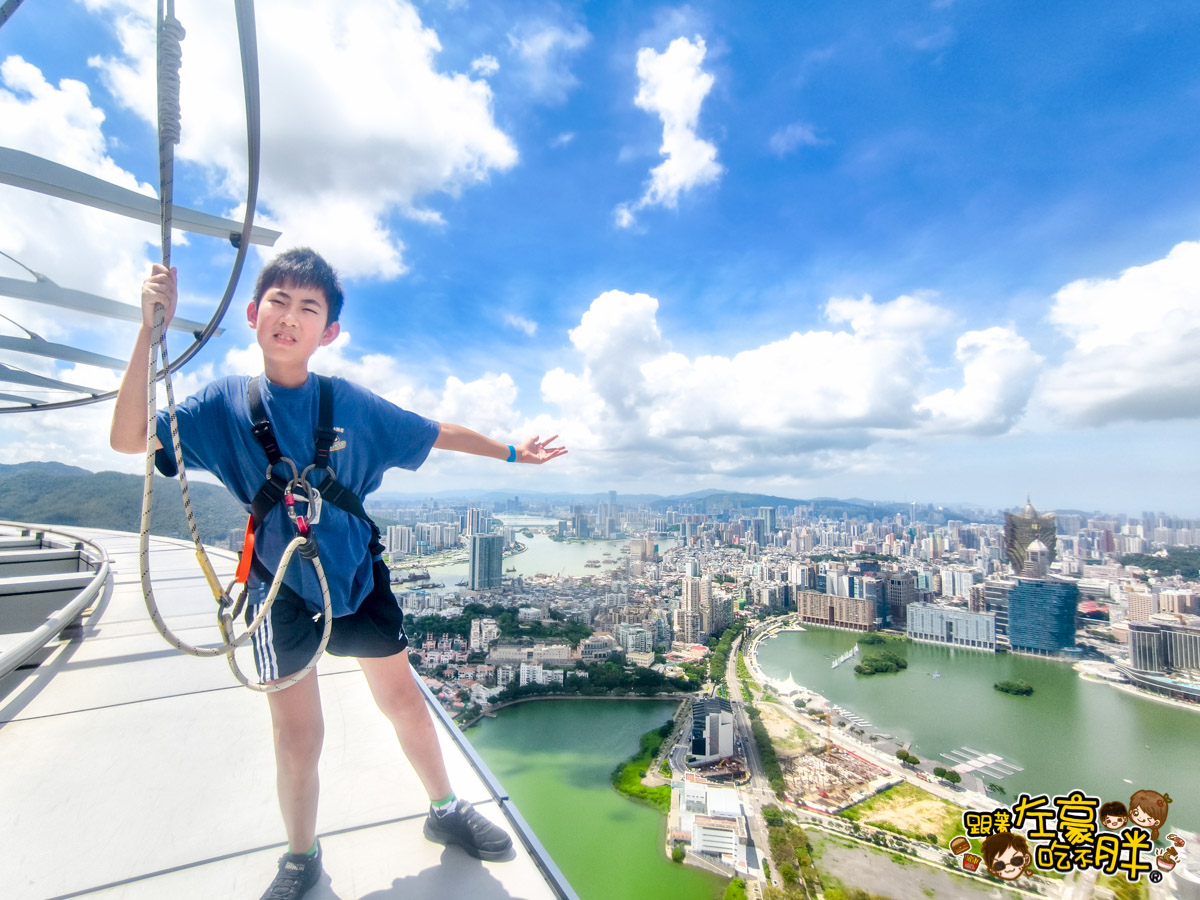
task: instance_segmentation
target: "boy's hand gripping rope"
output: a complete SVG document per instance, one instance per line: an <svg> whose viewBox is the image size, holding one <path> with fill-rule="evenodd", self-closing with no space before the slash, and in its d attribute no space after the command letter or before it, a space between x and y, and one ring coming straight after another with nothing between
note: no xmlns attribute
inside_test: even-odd
<svg viewBox="0 0 1200 900"><path fill-rule="evenodd" d="M200 540L191 505L179 433L165 339L165 316L161 306L156 308L149 357L147 384L147 441L139 549L141 582L148 613L157 630L172 645L183 652L200 657L225 655L236 679L243 685L258 692L275 692L298 682L312 671L326 648L331 631L332 614L329 590L310 527L320 518L320 494L306 482L307 470L299 476L292 462L293 476L287 491L288 513L300 533L286 546L264 603L244 633L235 635L234 618L240 614L244 595L235 602L229 597L237 578L224 590ZM166 626L154 598L149 569L149 543L155 451L151 440L156 433L155 363L161 354L173 445L185 512L200 567L218 605L218 625L222 642L216 646L196 647L186 643ZM240 671L234 652L261 627L280 589L292 554L297 550L312 561L322 591L323 607L323 634L315 654L303 669L284 679L267 684L252 682ZM160 186L163 266L170 267L173 178L173 145L179 141L179 71L184 30L174 17L172 1L164 17L160 3L158 70ZM308 502L308 517L296 515L294 506L297 487Z"/></svg>
<svg viewBox="0 0 1200 900"><path fill-rule="evenodd" d="M170 644L183 652L200 657L226 655L235 678L244 686L260 692L277 691L296 683L312 671L326 648L331 631L332 613L329 589L310 526L320 517L320 495L288 460L294 472L285 496L289 518L296 524L298 533L285 548L266 598L255 617L243 633L235 634L234 618L241 612L243 602L230 599L237 578L223 589L201 542L192 509L179 433L165 341L163 314L160 307L156 312L150 351L147 385L147 448L145 460L145 478L140 533L140 576L148 613L157 630ZM197 647L186 643L168 628L156 604L149 571L149 544L155 452L150 438L156 433L156 394L154 373L158 354L161 354L170 420L172 444L178 469L185 514L199 563L217 603L221 643L215 646ZM269 684L252 683L239 668L234 653L261 627L281 587L291 557L297 550L312 562L322 591L323 609L323 628L321 640L310 662L294 675ZM308 516L298 516L295 511L295 499L308 500Z"/></svg>

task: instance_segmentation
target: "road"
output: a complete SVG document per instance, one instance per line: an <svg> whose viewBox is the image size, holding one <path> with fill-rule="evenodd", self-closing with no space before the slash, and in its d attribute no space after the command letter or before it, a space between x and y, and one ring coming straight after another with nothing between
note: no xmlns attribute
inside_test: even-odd
<svg viewBox="0 0 1200 900"><path fill-rule="evenodd" d="M746 763L750 777L749 784L739 789L748 812L747 821L750 839L760 856L771 861L771 883L776 886L781 886L778 869L771 858L768 831L762 812L763 805L777 804L777 799L770 787L742 697L741 685L737 675L737 663L743 638L740 634L732 644L727 662L726 681L734 717L735 743Z"/></svg>

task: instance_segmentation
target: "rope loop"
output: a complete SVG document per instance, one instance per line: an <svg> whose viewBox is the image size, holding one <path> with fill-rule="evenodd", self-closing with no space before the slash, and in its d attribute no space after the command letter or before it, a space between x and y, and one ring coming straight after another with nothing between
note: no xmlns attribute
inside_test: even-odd
<svg viewBox="0 0 1200 900"><path fill-rule="evenodd" d="M233 583L223 590L200 539L191 504L176 413L165 335L165 314L161 306L156 309L149 352L146 397L147 412L145 474L139 542L140 578L147 610L154 626L167 642L182 652L201 657L225 656L236 679L244 686L258 692L277 692L298 682L314 670L328 643L333 618L329 588L312 534L302 533L294 538L284 550L266 597L243 633L235 634L234 620L241 612L246 594L232 600ZM215 645L199 647L186 643L169 629L155 601L149 566L149 548L155 454L153 439L157 432L156 364L160 356L171 434L185 514L200 566L217 602L217 624L221 640ZM261 628L279 592L291 557L297 552L313 566L321 590L323 629L321 640L309 663L291 676L271 683L253 683L239 668L234 652ZM163 17L161 4L158 37L158 87L161 239L163 265L170 266L171 222L173 203L173 145L180 141L179 74L185 30L170 10ZM294 485L301 482L310 508L315 504L319 519L320 495L306 484L295 463L285 458L293 473L288 489L289 514L295 520L291 491ZM267 479L271 479L272 466L268 464Z"/></svg>
<svg viewBox="0 0 1200 900"><path fill-rule="evenodd" d="M158 37L158 95L159 139L162 144L178 144L181 136L180 86L180 70L182 62L182 50L181 43L186 33L180 22L170 14L159 22Z"/></svg>

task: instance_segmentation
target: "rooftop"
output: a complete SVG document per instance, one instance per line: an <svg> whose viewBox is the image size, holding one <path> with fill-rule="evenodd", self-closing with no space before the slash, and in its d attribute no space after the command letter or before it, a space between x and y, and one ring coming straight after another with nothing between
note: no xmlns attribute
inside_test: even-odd
<svg viewBox="0 0 1200 900"><path fill-rule="evenodd" d="M275 797L273 753L265 698L236 685L224 659L184 657L164 642L148 620L139 583L137 535L72 527L71 534L105 547L112 567L106 585L68 640L52 641L42 653L0 679L0 795L14 815L0 817L0 842L5 849L7 898L200 898L257 896L272 879L285 840ZM476 900L576 897L506 795L438 705L427 695L456 792L514 835L514 858L500 862L479 862L457 848L431 844L420 834L428 800L353 661L326 656L317 668L326 722L319 826L327 873L309 900L472 897ZM217 640L213 603L188 543L152 537L151 564L156 597L169 627L191 644ZM224 581L232 575L234 555L215 551L213 561ZM249 650L240 665L253 673ZM0 633L9 614L0 605Z"/></svg>

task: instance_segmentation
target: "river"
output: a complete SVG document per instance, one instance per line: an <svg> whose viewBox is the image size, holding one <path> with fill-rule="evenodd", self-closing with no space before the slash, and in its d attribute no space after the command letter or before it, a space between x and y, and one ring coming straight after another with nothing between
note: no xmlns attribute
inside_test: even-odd
<svg viewBox="0 0 1200 900"><path fill-rule="evenodd" d="M582 900L645 900L659 897L674 900L711 900L722 895L726 882L708 873L672 862L663 853L666 817L615 792L608 779L614 767L636 753L640 736L671 718L677 706L672 702L561 701L524 703L500 710L496 719L484 719L465 734L509 794Z"/></svg>
<svg viewBox="0 0 1200 900"><path fill-rule="evenodd" d="M810 627L804 632L785 632L763 642L758 651L759 665L768 677L794 680L872 723L874 730L912 741L915 756L951 767L940 754L965 747L1001 756L1024 770L998 781L1011 802L1019 793L1064 795L1077 788L1107 800L1127 802L1135 790L1147 788L1171 795L1168 823L1200 831L1200 768L1195 761L1200 729L1200 712L1182 709L1082 679L1067 663L1010 654L992 654L917 643L889 644L908 658L908 669L899 673L865 677L854 674L852 661L831 670L832 660L855 644L857 633ZM1032 697L1013 696L996 691L992 683L1006 679L1026 681L1035 688Z"/></svg>
<svg viewBox="0 0 1200 900"><path fill-rule="evenodd" d="M506 577L517 576L530 577L539 573L565 577L603 574L619 567L622 572L627 556L620 551L628 544L628 538L591 541L555 541L540 531L544 527L555 524L557 520L528 517L505 516L503 521L520 530L528 527L540 529L531 538L518 534L517 540L526 546L525 551L504 557L503 565ZM445 585L444 591L451 592L458 590L457 582L466 579L469 565L465 562L428 567L431 579ZM678 544L676 539L661 539L657 542L661 552ZM588 560L598 560L602 564L600 568L586 567Z"/></svg>

